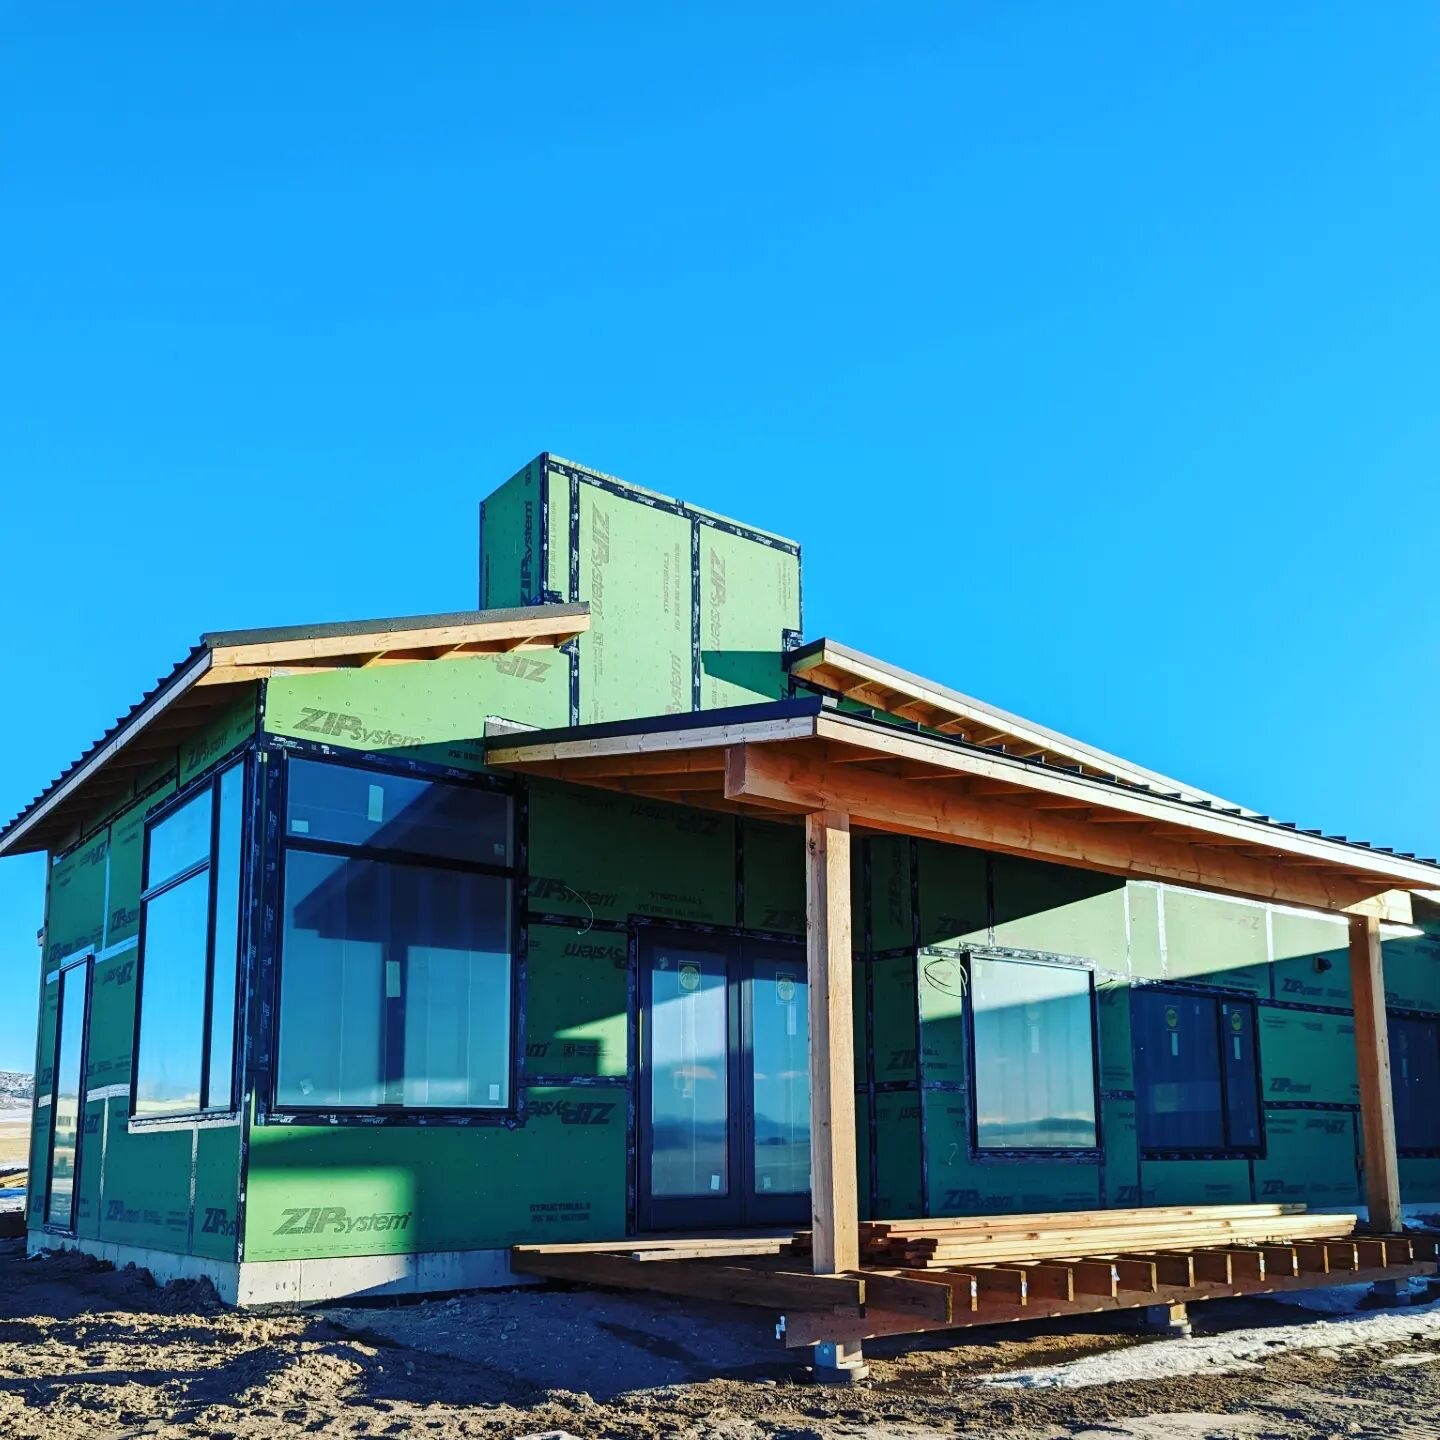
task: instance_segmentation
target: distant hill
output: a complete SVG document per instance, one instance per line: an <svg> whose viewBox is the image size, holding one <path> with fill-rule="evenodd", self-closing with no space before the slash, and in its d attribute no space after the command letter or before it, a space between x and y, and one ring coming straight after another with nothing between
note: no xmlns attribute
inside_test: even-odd
<svg viewBox="0 0 1440 1440"><path fill-rule="evenodd" d="M32 1103L33 1091L33 1075L9 1071L0 1071L0 1111L29 1109Z"/></svg>

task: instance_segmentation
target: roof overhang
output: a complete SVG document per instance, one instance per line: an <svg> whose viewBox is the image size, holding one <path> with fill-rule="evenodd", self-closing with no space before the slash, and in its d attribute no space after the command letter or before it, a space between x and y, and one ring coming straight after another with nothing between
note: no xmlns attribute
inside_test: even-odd
<svg viewBox="0 0 1440 1440"><path fill-rule="evenodd" d="M1082 742L823 637L788 654L786 668L797 682L853 701L935 731L1016 756L1079 767L1081 773L1118 780L1232 808L1228 801L1127 761Z"/></svg>
<svg viewBox="0 0 1440 1440"><path fill-rule="evenodd" d="M234 703L245 685L270 677L561 646L589 629L589 609L585 604L564 604L205 634L198 647L0 832L0 856L59 848L79 836L79 827L111 803L123 803L136 778L172 753L179 740Z"/></svg>
<svg viewBox="0 0 1440 1440"><path fill-rule="evenodd" d="M797 700L626 723L492 737L487 744L488 766L700 806L782 819L820 810L842 811L861 830L910 834L1134 878L1168 882L1242 897L1410 923L1410 892L1436 889L1440 867L1218 808L1209 801L1166 796L1116 780L844 713L813 696Z"/></svg>

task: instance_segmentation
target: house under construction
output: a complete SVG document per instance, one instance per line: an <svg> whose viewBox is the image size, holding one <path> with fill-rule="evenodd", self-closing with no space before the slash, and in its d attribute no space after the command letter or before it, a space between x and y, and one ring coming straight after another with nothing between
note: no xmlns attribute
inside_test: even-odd
<svg viewBox="0 0 1440 1440"><path fill-rule="evenodd" d="M209 635L0 833L0 854L50 852L28 1222L32 1250L74 1247L160 1277L205 1276L238 1305L498 1285L539 1274L740 1300L785 1313L786 1337L845 1367L868 1335L1276 1289L1347 1275L1382 1280L1435 1270L1434 1245L1404 1231L1402 1206L1440 1200L1440 870L1434 862L1284 823L1201 792L805 630L798 544L544 454L481 504L479 609L450 614Z"/></svg>

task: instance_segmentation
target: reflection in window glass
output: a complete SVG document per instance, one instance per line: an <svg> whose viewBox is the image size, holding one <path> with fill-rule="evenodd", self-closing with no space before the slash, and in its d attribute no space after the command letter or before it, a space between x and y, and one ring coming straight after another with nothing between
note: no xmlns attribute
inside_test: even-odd
<svg viewBox="0 0 1440 1440"><path fill-rule="evenodd" d="M82 1060L88 962L68 968L61 976L60 1023L52 1105L51 1171L46 1210L46 1223L67 1229L74 1227L81 1107Z"/></svg>
<svg viewBox="0 0 1440 1440"><path fill-rule="evenodd" d="M1440 1090L1440 1028L1434 1020L1392 1017L1388 1021L1390 1041L1392 1084L1395 1106L1396 1139L1400 1150L1440 1151L1440 1106L1435 1102Z"/></svg>
<svg viewBox="0 0 1440 1440"><path fill-rule="evenodd" d="M244 766L236 766L225 772L219 782L219 844L215 860L216 888L214 939L214 967L212 985L207 1109L224 1109L233 1105L233 1078L236 1023L242 823L244 784Z"/></svg>
<svg viewBox="0 0 1440 1440"><path fill-rule="evenodd" d="M146 888L154 888L208 858L211 846L211 789L207 787L190 801L172 812L149 829Z"/></svg>
<svg viewBox="0 0 1440 1440"><path fill-rule="evenodd" d="M751 993L752 1016L754 1139L754 1182L757 1193L804 1194L810 1190L810 1136L807 987L803 964L755 961Z"/></svg>
<svg viewBox="0 0 1440 1440"><path fill-rule="evenodd" d="M148 886L142 898L139 1035L135 1064L135 1115L141 1118L230 1109L234 1103L233 1093L246 766L240 761L205 782L197 794L148 828ZM216 806L218 825L211 826Z"/></svg>
<svg viewBox="0 0 1440 1440"><path fill-rule="evenodd" d="M728 1163L728 1007L726 951L668 948L657 951L652 968L649 1000L651 1077L651 1193L656 1196L717 1196L730 1194Z"/></svg>
<svg viewBox="0 0 1440 1440"><path fill-rule="evenodd" d="M1261 1141L1258 1058L1254 1019L1254 1006L1247 1002L1219 1002L1219 1012L1222 1070L1226 1100L1227 1149L1258 1149Z"/></svg>
<svg viewBox="0 0 1440 1440"><path fill-rule="evenodd" d="M1132 1027L1139 1138L1143 1151L1183 1154L1258 1150L1262 1143L1254 1009L1252 1002L1145 986L1132 992Z"/></svg>
<svg viewBox="0 0 1440 1440"><path fill-rule="evenodd" d="M510 881L500 877L294 850L285 861L285 926L281 976L278 1102L290 1107L376 1108L384 1105L455 1108L505 1108L509 1103L510 946Z"/></svg>
<svg viewBox="0 0 1440 1440"><path fill-rule="evenodd" d="M332 764L293 760L288 769L288 836L464 860L498 866L510 864L510 799L501 793Z"/></svg>
<svg viewBox="0 0 1440 1440"><path fill-rule="evenodd" d="M1090 972L1077 968L976 957L971 962L977 1140L980 1149L1094 1148L1097 1144L1092 1003Z"/></svg>
<svg viewBox="0 0 1440 1440"><path fill-rule="evenodd" d="M135 1114L140 1117L195 1112L201 1108L201 1087L205 1026L206 957L209 916L209 870L199 873L146 902L139 1041L135 1081Z"/></svg>

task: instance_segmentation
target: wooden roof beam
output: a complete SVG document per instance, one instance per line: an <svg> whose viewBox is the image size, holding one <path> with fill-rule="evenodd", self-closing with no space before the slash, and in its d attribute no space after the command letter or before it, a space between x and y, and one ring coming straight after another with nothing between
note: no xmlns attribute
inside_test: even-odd
<svg viewBox="0 0 1440 1440"><path fill-rule="evenodd" d="M1219 853L1191 842L1154 835L1115 834L1083 821L1013 805L993 804L969 795L955 797L884 776L835 769L801 754L787 755L775 747L736 744L726 753L725 794L728 799L778 801L810 809L841 811L870 827L938 838L1002 852L1136 878L1159 880L1241 896L1333 911L1368 914L1408 923L1408 896L1398 896L1378 879L1357 882L1347 874L1302 872L1279 867L1257 855Z"/></svg>

